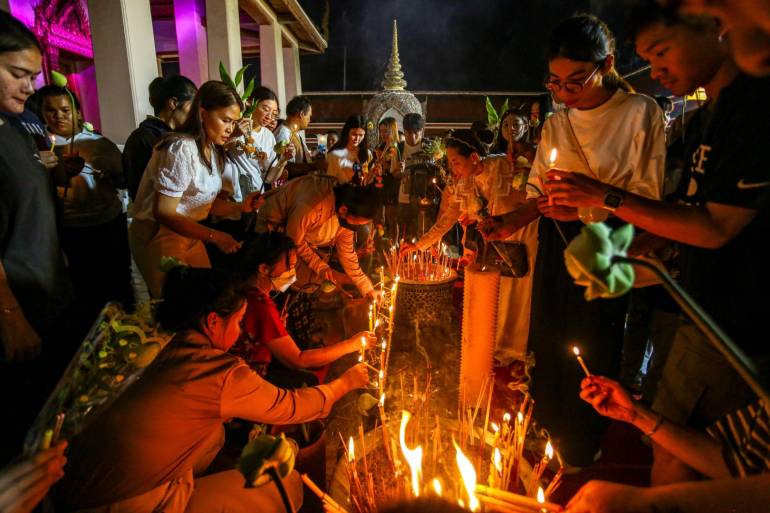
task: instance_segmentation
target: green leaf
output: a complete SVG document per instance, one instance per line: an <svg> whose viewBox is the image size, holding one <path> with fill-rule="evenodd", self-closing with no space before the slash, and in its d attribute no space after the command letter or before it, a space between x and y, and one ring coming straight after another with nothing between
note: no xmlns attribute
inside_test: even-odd
<svg viewBox="0 0 770 513"><path fill-rule="evenodd" d="M240 85L241 82L243 78L245 71L251 66L247 64L247 65L243 67L239 70L237 71L234 82L236 86Z"/></svg>
<svg viewBox="0 0 770 513"><path fill-rule="evenodd" d="M242 97L244 101L248 100L252 93L255 87L255 80L253 77L248 84L245 89Z"/></svg>
<svg viewBox="0 0 770 513"><path fill-rule="evenodd" d="M67 77L63 74L52 69L51 74L51 82L55 85L59 87L67 87L68 83Z"/></svg>
<svg viewBox="0 0 770 513"><path fill-rule="evenodd" d="M486 103L487 119L489 126L493 126L497 124L499 120L499 117L497 112L492 104L491 100L486 96Z"/></svg>
<svg viewBox="0 0 770 513"><path fill-rule="evenodd" d="M222 81L223 82L229 85L235 89L235 86L232 80L223 63L220 60L219 67L220 77Z"/></svg>
<svg viewBox="0 0 770 513"><path fill-rule="evenodd" d="M502 118L504 114L509 108L509 100L506 98L499 112L498 117L498 121Z"/></svg>

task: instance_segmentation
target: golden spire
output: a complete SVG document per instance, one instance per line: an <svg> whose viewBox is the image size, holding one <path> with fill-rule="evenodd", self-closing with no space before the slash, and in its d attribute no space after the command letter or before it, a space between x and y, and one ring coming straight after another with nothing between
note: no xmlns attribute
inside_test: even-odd
<svg viewBox="0 0 770 513"><path fill-rule="evenodd" d="M382 89L400 91L404 90L407 84L404 78L399 59L398 42L397 22L394 18L393 24L392 49L384 79L381 83Z"/></svg>

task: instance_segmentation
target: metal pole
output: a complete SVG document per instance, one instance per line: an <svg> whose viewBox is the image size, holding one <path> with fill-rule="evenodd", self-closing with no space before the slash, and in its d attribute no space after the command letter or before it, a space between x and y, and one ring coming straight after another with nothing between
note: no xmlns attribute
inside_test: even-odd
<svg viewBox="0 0 770 513"><path fill-rule="evenodd" d="M732 366L757 395L762 402L765 409L770 413L770 395L761 383L756 367L752 361L701 307L690 297L688 293L673 280L670 275L648 261L627 257L613 257L613 263L628 263L646 268L654 272L662 281L663 287L714 346Z"/></svg>

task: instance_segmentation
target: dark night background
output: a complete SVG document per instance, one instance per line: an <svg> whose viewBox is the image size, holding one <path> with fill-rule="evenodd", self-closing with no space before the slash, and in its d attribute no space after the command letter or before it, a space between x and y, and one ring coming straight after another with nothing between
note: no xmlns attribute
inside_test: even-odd
<svg viewBox="0 0 770 513"><path fill-rule="evenodd" d="M329 47L324 55L304 55L301 60L303 87L306 91L341 91L343 87L343 53L347 46L347 72L346 91L379 90L382 76L390 54L392 19L398 19L400 57L408 89L414 91L541 91L545 70L544 43L550 29L562 19L577 12L590 12L599 16L608 23L618 39L618 67L622 75L643 65L634 55L632 46L625 42L625 10L620 0L328 0L330 6L329 29ZM321 27L327 0L299 0L302 6L317 25Z"/></svg>

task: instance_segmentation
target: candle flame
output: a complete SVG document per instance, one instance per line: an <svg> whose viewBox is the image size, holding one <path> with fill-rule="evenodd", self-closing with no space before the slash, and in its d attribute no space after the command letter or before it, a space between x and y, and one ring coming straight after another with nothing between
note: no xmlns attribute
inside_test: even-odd
<svg viewBox="0 0 770 513"><path fill-rule="evenodd" d="M432 481L432 486L436 494L440 497L442 496L442 487L440 481L436 478L435 477Z"/></svg>
<svg viewBox="0 0 770 513"><path fill-rule="evenodd" d="M502 472L503 469L501 452L500 452L499 448L495 448L493 455L493 463L495 468L498 472Z"/></svg>
<svg viewBox="0 0 770 513"><path fill-rule="evenodd" d="M573 346L572 350L575 356L580 356L581 353L579 348L577 346Z"/></svg>
<svg viewBox="0 0 770 513"><path fill-rule="evenodd" d="M361 343L362 349L365 349L366 347L366 339L365 337L361 337Z"/></svg>
<svg viewBox="0 0 770 513"><path fill-rule="evenodd" d="M415 497L420 497L420 482L422 474L422 470L421 465L423 452L422 447L418 445L415 449L409 449L406 443L406 427L411 417L410 413L402 410L402 416L399 434L401 449L410 468L411 474L412 491Z"/></svg>
<svg viewBox="0 0 770 513"><path fill-rule="evenodd" d="M524 416L522 412L518 412L517 417L517 421L519 424L523 424L524 418Z"/></svg>
<svg viewBox="0 0 770 513"><path fill-rule="evenodd" d="M385 393L382 393L379 400L379 405L380 407L384 407L385 399Z"/></svg>
<svg viewBox="0 0 770 513"><path fill-rule="evenodd" d="M543 504L545 503L545 495L542 487L538 487L537 498L538 503Z"/></svg>
<svg viewBox="0 0 770 513"><path fill-rule="evenodd" d="M551 443L549 439L545 447L545 457L550 461L553 457L554 451Z"/></svg>
<svg viewBox="0 0 770 513"><path fill-rule="evenodd" d="M374 328L377 329L380 323L380 319L378 319L375 321Z"/></svg>
<svg viewBox="0 0 770 513"><path fill-rule="evenodd" d="M385 350L387 345L385 340L383 340L381 346L382 350Z"/></svg>
<svg viewBox="0 0 770 513"><path fill-rule="evenodd" d="M352 436L349 438L348 449L348 460L349 462L353 462L355 458L354 440Z"/></svg>
<svg viewBox="0 0 770 513"><path fill-rule="evenodd" d="M495 433L499 432L500 428L499 427L496 423L492 422L491 423L491 427L494 433Z"/></svg>
<svg viewBox="0 0 770 513"><path fill-rule="evenodd" d="M549 160L550 165L554 165L556 161L558 156L558 152L556 148L553 148L550 153Z"/></svg>
<svg viewBox="0 0 770 513"><path fill-rule="evenodd" d="M359 355L358 360L359 363L362 363L363 361L363 355Z"/></svg>
<svg viewBox="0 0 770 513"><path fill-rule="evenodd" d="M506 412L503 416L503 422L507 422L506 423L510 422L511 419L511 415L510 414Z"/></svg>
<svg viewBox="0 0 770 513"><path fill-rule="evenodd" d="M475 494L476 482L477 476L476 471L472 464L461 450L457 443L453 441L456 451L456 460L463 482L465 488L469 498L468 510L476 511L480 508L480 504Z"/></svg>
<svg viewBox="0 0 770 513"><path fill-rule="evenodd" d="M384 371L381 369L379 372L379 378L381 381L384 377Z"/></svg>

